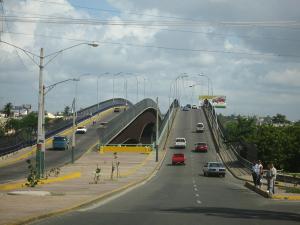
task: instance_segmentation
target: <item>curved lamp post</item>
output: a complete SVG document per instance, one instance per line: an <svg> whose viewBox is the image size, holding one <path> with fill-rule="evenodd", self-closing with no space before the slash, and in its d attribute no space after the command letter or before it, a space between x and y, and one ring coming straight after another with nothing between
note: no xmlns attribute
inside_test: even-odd
<svg viewBox="0 0 300 225"><path fill-rule="evenodd" d="M85 42L74 45L49 54L44 56L44 50L42 47L40 50L40 54L38 55L11 43L0 40L0 42L20 50L30 58L33 63L39 67L39 87L38 110L38 122L37 143L36 160L36 164L37 174L38 178L44 177L45 165L45 132L43 131L44 121L44 84L43 71L46 66L51 62L60 54L63 52L71 49L81 45L87 45L93 47L98 47L98 44ZM35 57L39 58L39 62L35 62ZM44 62L47 57L49 61Z"/></svg>

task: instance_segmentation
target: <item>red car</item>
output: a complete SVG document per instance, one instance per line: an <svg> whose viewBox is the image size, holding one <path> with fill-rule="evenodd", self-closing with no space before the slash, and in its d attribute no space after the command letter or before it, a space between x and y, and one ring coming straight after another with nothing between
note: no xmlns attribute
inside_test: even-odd
<svg viewBox="0 0 300 225"><path fill-rule="evenodd" d="M176 165L180 164L184 165L185 163L185 159L186 159L183 153L175 153L174 155L173 153L172 160L172 165Z"/></svg>
<svg viewBox="0 0 300 225"><path fill-rule="evenodd" d="M208 147L207 143L203 142L200 142L195 144L195 147L194 151L197 152L207 152L208 151Z"/></svg>

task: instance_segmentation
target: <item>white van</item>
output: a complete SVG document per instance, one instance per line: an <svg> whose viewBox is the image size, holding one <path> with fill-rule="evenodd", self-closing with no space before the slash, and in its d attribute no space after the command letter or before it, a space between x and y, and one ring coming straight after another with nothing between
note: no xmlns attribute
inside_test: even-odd
<svg viewBox="0 0 300 225"><path fill-rule="evenodd" d="M196 132L204 132L204 124L202 123L197 123L196 128Z"/></svg>

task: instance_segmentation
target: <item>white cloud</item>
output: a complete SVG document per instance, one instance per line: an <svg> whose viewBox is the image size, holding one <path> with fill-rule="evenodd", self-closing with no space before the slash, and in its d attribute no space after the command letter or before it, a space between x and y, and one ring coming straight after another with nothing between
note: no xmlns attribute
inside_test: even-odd
<svg viewBox="0 0 300 225"><path fill-rule="evenodd" d="M300 87L300 70L292 69L288 69L284 71L271 71L263 78L264 83L276 84L277 85L295 87Z"/></svg>
<svg viewBox="0 0 300 225"><path fill-rule="evenodd" d="M29 36L10 34L1 35L2 39L38 54L40 47L44 47L46 54L80 43L71 39L86 41L100 41L98 49L85 46L77 47L59 55L45 68L45 81L47 85L85 73L98 74L105 72L132 72L145 75L148 79L147 84L152 97L159 96L162 108L166 109L171 82L181 73L186 72L193 75L203 73L210 77L213 82L214 92L218 94L226 94L229 102L227 112L259 114L262 109L268 114L275 114L283 108L288 117L299 119L299 109L291 103L299 101L293 97L299 95L300 78L299 74L300 68L298 61L294 59L264 57L259 54L275 54L279 53L296 54L300 48L297 42L290 41L291 37L296 38L298 33L293 30L277 30L260 29L256 27L234 27L216 26L213 22L228 21L238 21L285 20L289 17L299 18L295 4L277 1L278 5L269 15L269 4L256 1L212 0L203 1L193 0L184 1L174 0L171 5L169 1L127 0L121 1L109 0L113 9L117 9L123 13L106 14L105 19L119 24L128 21L152 21L151 25L159 25L166 20L177 21L174 17L179 18L183 17L190 18L183 26L148 26L142 27L121 25L107 26L70 25L35 23L9 23L9 31L29 34ZM38 69L27 56L13 48L0 44L0 93L2 103L12 98L16 104L30 103L36 106ZM23 1L4 1L7 12L18 11L17 15L35 16L42 15L91 19L97 19L95 11L73 7L68 0L56 0L59 4L49 4L44 2L29 0ZM74 93L74 84L69 83L54 89L47 97L47 111L61 111L65 105L71 103ZM80 85L80 107L87 106L96 103L96 78L81 78ZM102 78L102 98L112 98L111 78ZM136 81L131 77L128 81L128 95L131 101L136 102ZM151 46L160 46L179 49L196 49L220 51L218 54L198 51L168 50L160 48L141 47L144 45ZM116 96L120 97L124 96L122 78L116 84ZM206 93L206 82L205 78L199 80L205 85L197 87L194 92ZM183 101L188 102L191 98L191 89L187 88L183 92ZM226 54L221 51L257 53L257 55L246 55ZM194 20L211 22L208 26L196 26ZM142 78L138 98L143 95ZM37 35L56 36L62 39L41 37ZM126 46L121 43L127 43L138 46ZM116 44L105 44L100 42L114 42ZM290 15L286 15L286 10L290 10ZM280 41L270 40L278 37ZM135 14L127 13L134 10ZM84 0L80 4L87 4Z"/></svg>

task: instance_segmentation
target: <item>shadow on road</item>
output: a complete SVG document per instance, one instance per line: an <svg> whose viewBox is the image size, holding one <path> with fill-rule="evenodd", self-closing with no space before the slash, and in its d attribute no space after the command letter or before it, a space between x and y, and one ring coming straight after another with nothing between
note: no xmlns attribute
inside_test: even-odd
<svg viewBox="0 0 300 225"><path fill-rule="evenodd" d="M226 218L241 218L245 219L266 220L271 220L294 221L300 221L300 214L288 212L269 211L265 210L242 209L231 208L211 207L207 207L203 208L199 207L190 207L188 208L179 208L161 209L160 211L172 213L184 213L184 214L188 213L195 214L193 213L200 214L204 214L208 216L214 216Z"/></svg>

